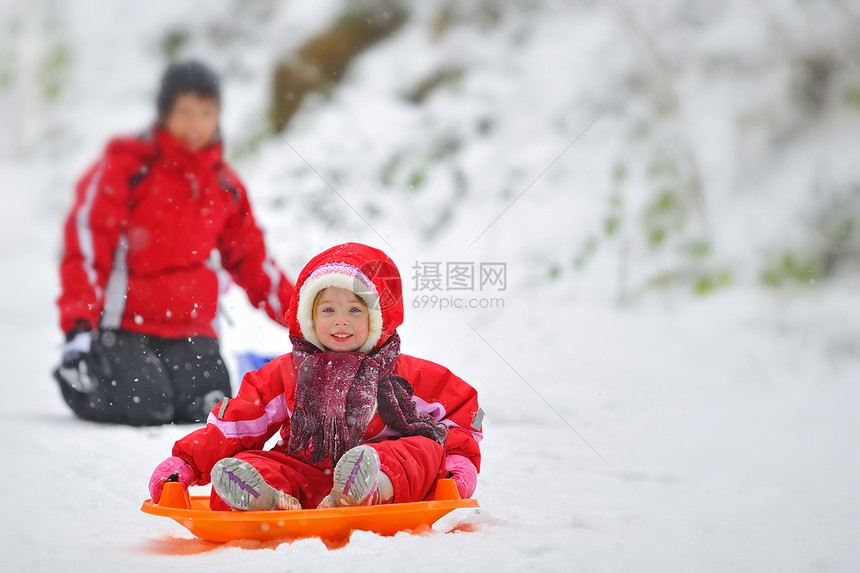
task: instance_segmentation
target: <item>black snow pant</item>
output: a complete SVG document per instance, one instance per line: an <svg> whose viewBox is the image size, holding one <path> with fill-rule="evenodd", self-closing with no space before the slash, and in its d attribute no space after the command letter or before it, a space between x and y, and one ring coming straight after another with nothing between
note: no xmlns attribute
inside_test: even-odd
<svg viewBox="0 0 860 573"><path fill-rule="evenodd" d="M175 423L190 423L204 421L213 407L224 398L232 395L228 371L220 353L218 342L206 336L178 339L165 339L119 330L106 330L93 340L92 355L89 363L95 366L98 378L98 387L91 393L81 393L59 380L64 399L78 417L97 422L128 424L137 426Z"/></svg>

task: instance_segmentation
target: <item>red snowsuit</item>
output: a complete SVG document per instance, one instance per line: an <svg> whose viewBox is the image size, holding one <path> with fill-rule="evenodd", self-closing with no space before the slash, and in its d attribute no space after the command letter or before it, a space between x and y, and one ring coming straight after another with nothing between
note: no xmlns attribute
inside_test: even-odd
<svg viewBox="0 0 860 573"><path fill-rule="evenodd" d="M270 485L297 498L305 508L314 508L332 488L331 465L324 462L314 465L285 454L290 435L290 420L295 408L297 368L292 353L280 356L260 369L246 374L235 398L225 400L212 410L205 427L176 442L172 454L184 460L194 469L196 484L209 483L209 473L216 462L225 457L239 457L254 465ZM481 413L475 389L441 365L400 353L393 373L408 381L414 389L413 401L420 412L429 414L449 428L444 446L425 436L404 436L389 426L375 412L367 427L361 443L369 443L378 451L382 470L391 480L394 487L394 502L420 501L432 493L437 479L446 476L444 460L447 453L465 456L480 470ZM298 294L293 298L287 317L293 335L301 335L301 328L296 317L302 287L311 272L323 263L338 262L373 271L372 262L384 258L390 266L370 277L386 302L382 305L382 335L375 346L376 350L391 337L402 320L403 309L399 274L395 279L396 267L383 252L362 245L350 245L331 255L332 248L311 261L300 274L296 284ZM266 441L280 431L281 439L271 452L261 451ZM213 509L227 509L227 505L213 493Z"/></svg>
<svg viewBox="0 0 860 573"><path fill-rule="evenodd" d="M64 228L65 250L61 264L60 327L65 333L82 323L93 329L114 328L166 338L200 336L217 337L213 323L217 312L218 276L209 258L216 249L220 254L220 264L245 291L253 305L264 309L275 320L284 325L284 313L294 286L267 255L261 230L256 225L246 192L240 180L222 157L221 143L215 143L197 152L190 151L160 127L141 137L111 140L103 156L78 183L75 201Z"/></svg>

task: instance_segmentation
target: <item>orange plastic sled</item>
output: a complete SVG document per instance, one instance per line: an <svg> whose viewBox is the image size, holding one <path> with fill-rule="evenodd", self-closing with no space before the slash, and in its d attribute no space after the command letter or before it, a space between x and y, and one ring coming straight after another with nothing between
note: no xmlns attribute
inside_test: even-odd
<svg viewBox="0 0 860 573"><path fill-rule="evenodd" d="M363 530L389 536L401 531L412 531L429 528L438 520L458 508L479 508L477 499L460 499L453 479L441 479L437 484L434 501L340 508L287 511L214 511L209 509L209 496L192 496L177 482L165 483L160 503L156 504L149 499L145 501L140 509L145 513L172 518L202 540L225 542L244 539L266 541L270 540L318 537L326 541L341 541L347 539L353 530Z"/></svg>

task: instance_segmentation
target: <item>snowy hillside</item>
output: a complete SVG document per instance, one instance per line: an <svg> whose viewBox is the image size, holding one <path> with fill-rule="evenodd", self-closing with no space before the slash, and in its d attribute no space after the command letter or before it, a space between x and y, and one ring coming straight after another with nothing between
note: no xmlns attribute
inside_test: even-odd
<svg viewBox="0 0 860 573"><path fill-rule="evenodd" d="M285 132L268 135L271 73L275 63L337 18L347 3L207 2L0 1L0 179L6 204L0 215L0 346L5 363L0 428L6 437L7 470L2 476L0 547L8 571L336 570L358 567L375 571L853 571L860 558L854 542L860 532L860 417L860 324L852 312L860 282L860 166L851 153L860 143L860 7L854 1L781 0L760 6L737 1L663 0L648 3L571 1L389 3L409 13L402 29L357 57L337 86L306 98ZM399 265L407 290L403 351L443 363L476 387L486 414L477 532L385 538L359 531L343 549L329 550L319 541L218 546L194 540L179 524L139 512L151 470L191 426L139 429L85 424L70 416L50 375L61 344L55 309L60 227L75 181L113 134L139 131L152 119L156 79L173 53L206 59L224 75L224 137L276 258L294 276L311 256L333 244L354 239L384 248ZM223 346L235 370L235 354L248 349L274 353L290 350L287 334L251 308L235 288L224 300ZM442 289L427 287L436 271Z"/></svg>

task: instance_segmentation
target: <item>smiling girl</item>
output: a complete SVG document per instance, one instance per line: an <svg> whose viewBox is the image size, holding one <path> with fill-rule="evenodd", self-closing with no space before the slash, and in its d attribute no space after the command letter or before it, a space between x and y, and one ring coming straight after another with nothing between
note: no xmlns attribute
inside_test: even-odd
<svg viewBox="0 0 860 573"><path fill-rule="evenodd" d="M287 316L293 350L245 376L236 397L222 402L208 415L207 426L176 442L172 456L155 468L150 481L150 492L157 503L165 480L176 474L184 486L213 482L211 509L264 510L328 507L420 501L433 495L438 478L453 477L463 498L472 497L480 467L481 413L475 389L440 365L400 353L400 339L396 330L403 320L402 286L398 269L384 252L365 245L349 243L333 247L311 260L299 276ZM277 431L281 440L269 451L261 449Z"/></svg>

